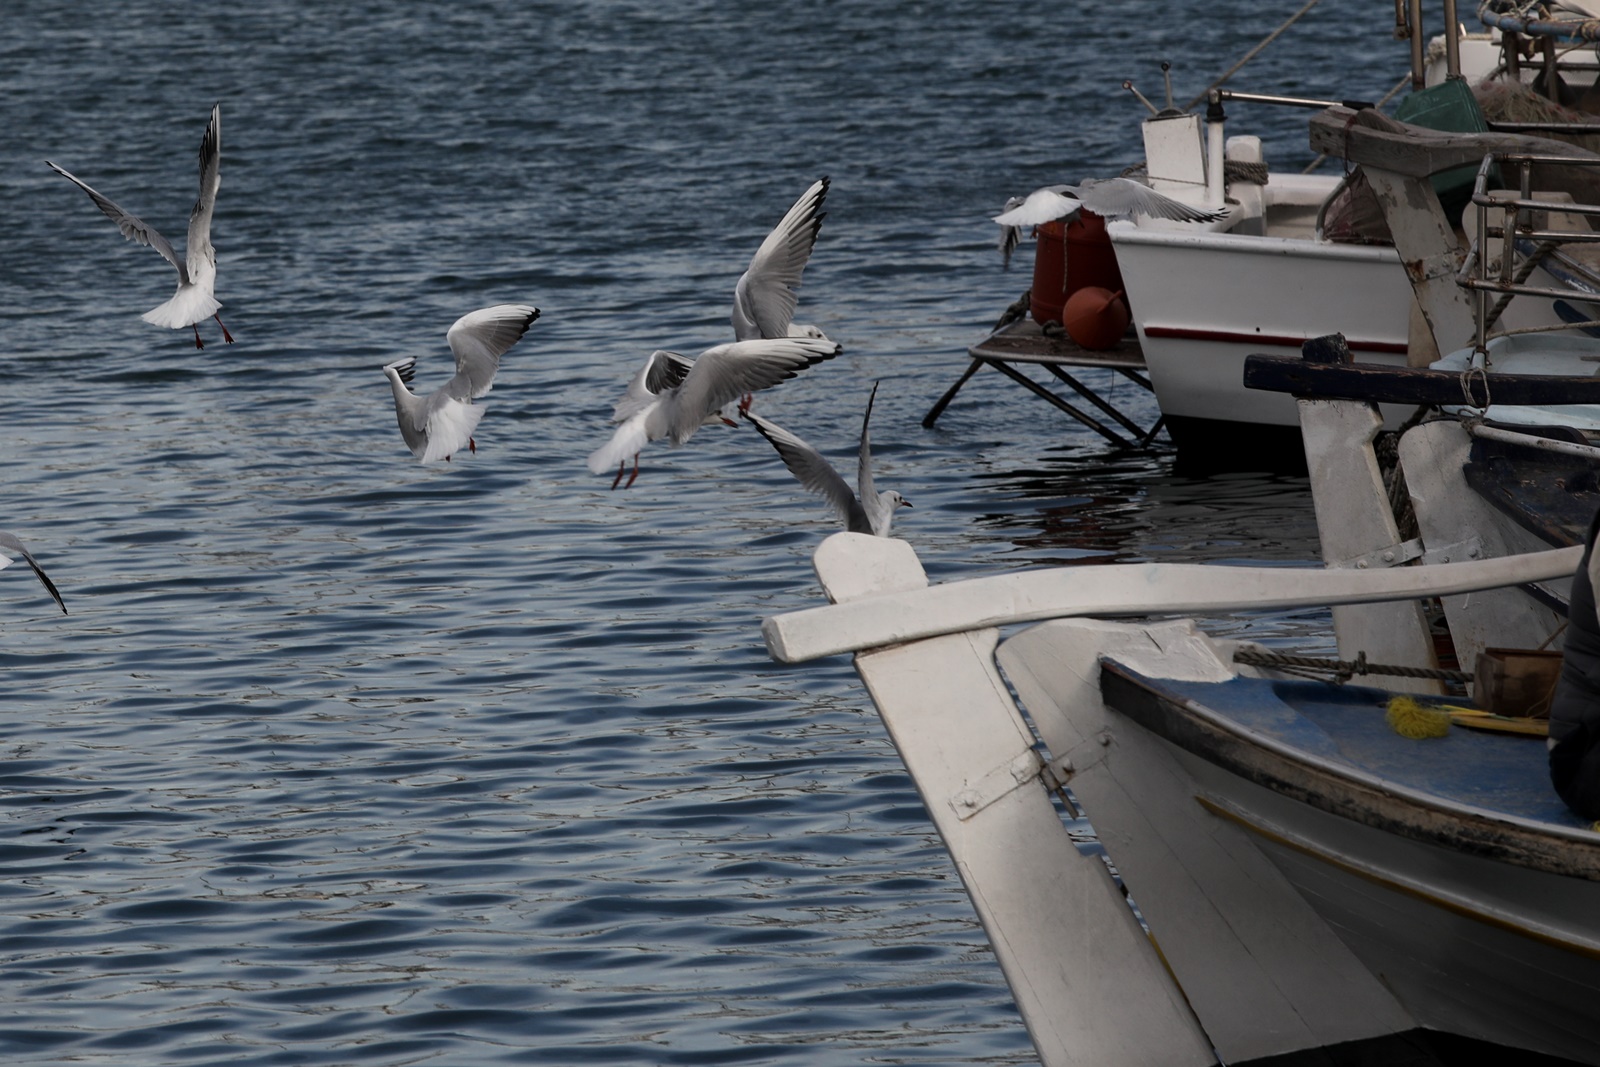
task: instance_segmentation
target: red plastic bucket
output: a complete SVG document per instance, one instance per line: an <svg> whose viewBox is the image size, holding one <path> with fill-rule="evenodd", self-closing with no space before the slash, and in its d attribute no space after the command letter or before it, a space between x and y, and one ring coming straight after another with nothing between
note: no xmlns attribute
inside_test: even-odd
<svg viewBox="0 0 1600 1067"><path fill-rule="evenodd" d="M1036 322L1063 322L1063 306L1072 293L1087 287L1100 287L1115 293L1123 291L1124 286L1103 218L1081 209L1069 225L1056 220L1040 225L1036 231L1036 253L1029 311Z"/></svg>

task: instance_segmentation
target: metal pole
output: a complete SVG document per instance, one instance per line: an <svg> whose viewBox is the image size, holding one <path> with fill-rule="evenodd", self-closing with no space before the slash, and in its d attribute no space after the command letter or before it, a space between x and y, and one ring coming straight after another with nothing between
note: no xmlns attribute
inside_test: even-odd
<svg viewBox="0 0 1600 1067"><path fill-rule="evenodd" d="M1459 26L1457 15L1456 0L1444 0L1445 33L1447 76L1452 79L1460 79Z"/></svg>
<svg viewBox="0 0 1600 1067"><path fill-rule="evenodd" d="M1422 29L1422 0L1408 0L1409 34L1411 50L1412 91L1417 91L1423 88L1425 83L1425 46Z"/></svg>

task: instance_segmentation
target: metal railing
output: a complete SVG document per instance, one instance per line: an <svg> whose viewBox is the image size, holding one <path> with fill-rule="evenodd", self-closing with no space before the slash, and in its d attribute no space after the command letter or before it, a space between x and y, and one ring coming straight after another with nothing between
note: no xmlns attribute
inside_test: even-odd
<svg viewBox="0 0 1600 1067"><path fill-rule="evenodd" d="M1600 273L1561 250L1564 245L1600 243L1600 230L1560 230L1548 228L1548 215L1557 214L1600 217L1600 205L1533 199L1532 192L1533 171L1536 166L1600 167L1600 159L1543 154L1496 152L1485 155L1476 175L1471 201L1476 217L1468 250L1454 281L1471 294L1475 317L1474 348L1483 355L1490 337L1600 326L1600 320L1569 322L1490 333L1508 303L1517 295L1548 299L1600 303ZM1529 284L1528 280L1539 266L1567 283L1560 287ZM1516 191L1488 189L1497 168L1503 176L1516 175ZM1490 239L1500 242L1497 254L1491 249ZM1538 226L1540 214L1545 216L1546 226Z"/></svg>

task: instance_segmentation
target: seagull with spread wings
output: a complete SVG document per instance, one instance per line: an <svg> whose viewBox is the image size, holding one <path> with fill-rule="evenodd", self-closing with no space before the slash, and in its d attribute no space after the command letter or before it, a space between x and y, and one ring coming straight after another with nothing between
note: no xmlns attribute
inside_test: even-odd
<svg viewBox="0 0 1600 1067"><path fill-rule="evenodd" d="M1148 217L1191 223L1220 221L1228 216L1227 210L1206 210L1192 207L1136 181L1121 177L1108 179L1087 179L1076 186L1062 184L1039 188L1024 198L1009 198L1002 213L992 219L1002 227L1000 249L1008 266L1011 252L1020 241L1022 228L1036 226L1068 216L1081 208L1108 220Z"/></svg>
<svg viewBox="0 0 1600 1067"><path fill-rule="evenodd" d="M825 338L823 332L815 326L797 326L792 323L798 300L797 291L826 213L822 209L831 182L825 176L811 184L795 202L754 254L747 269L736 283L732 320L736 339L740 341L791 336Z"/></svg>
<svg viewBox="0 0 1600 1067"><path fill-rule="evenodd" d="M634 460L634 472L627 486L637 477L638 454L651 441L667 438L675 446L685 443L701 425L717 420L725 407L741 397L778 384L817 363L835 357L842 346L826 338L784 337L733 342L712 347L693 360L675 353L655 352L630 383L629 391L615 409L613 421L620 423L609 441L589 455L588 468L596 475L617 467L614 489L630 456Z"/></svg>
<svg viewBox="0 0 1600 1067"><path fill-rule="evenodd" d="M415 373L416 357L407 357L382 367L391 384L400 431L407 446L423 463L449 458L464 446L476 453L473 433L485 410L471 401L489 393L502 355L518 342L541 312L529 305L507 304L477 310L459 318L448 331L447 340L454 355L456 374L445 384L423 398L412 393L408 387Z"/></svg>
<svg viewBox="0 0 1600 1067"><path fill-rule="evenodd" d="M216 263L210 232L216 196L220 183L220 104L214 105L199 151L199 196L190 214L184 259L179 257L165 236L64 169L47 160L47 165L82 189L127 239L152 247L174 266L178 275L178 288L171 299L141 316L146 322L175 329L193 328L196 348L204 348L196 323L209 316L216 320L227 343L234 341L218 314L221 304L214 296Z"/></svg>
<svg viewBox="0 0 1600 1067"><path fill-rule="evenodd" d="M877 387L875 382L864 414L858 456L858 493L853 493L843 478L814 447L793 433L767 420L748 412L743 414L773 446L789 470L805 488L824 497L839 514L849 532L888 537L896 508L913 506L901 494L894 490L876 491L872 473L868 429Z"/></svg>

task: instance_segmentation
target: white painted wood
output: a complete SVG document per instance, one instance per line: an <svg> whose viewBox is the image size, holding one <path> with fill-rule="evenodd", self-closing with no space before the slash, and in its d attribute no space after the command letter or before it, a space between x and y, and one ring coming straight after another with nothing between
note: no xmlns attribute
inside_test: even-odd
<svg viewBox="0 0 1600 1067"><path fill-rule="evenodd" d="M1151 1064L1166 1067L1215 1063L1209 1043L1101 862L1078 852L1036 775L1040 765L1031 731L1019 715L992 661L997 632L992 629L944 636L858 655L856 666L960 873L1045 1067ZM817 553L818 574L831 598L870 595L875 585L898 590L926 581L913 553L886 539L842 534Z"/></svg>
<svg viewBox="0 0 1600 1067"><path fill-rule="evenodd" d="M771 656L783 662L794 662L985 627L1069 616L1186 615L1257 609L1279 609L1454 594L1569 575L1577 568L1581 546L1506 558L1378 571L1218 566L1198 564L1121 564L1051 568L1017 572L906 591L876 594L833 605L801 610L764 619L761 629ZM861 551L876 551L867 535L840 533L823 542L829 553L855 546Z"/></svg>
<svg viewBox="0 0 1600 1067"><path fill-rule="evenodd" d="M1222 681L1232 676L1227 654L1187 620L1144 625L1086 620L1055 620L1029 629L1002 644L997 658L1051 752L1072 762L1071 788L1117 867L1224 1062L1237 1062L1406 1030L1416 1023L1326 925L1245 832L1200 807L1196 781L1160 742L1104 707L1099 694L1099 658L1108 655L1142 672L1189 680Z"/></svg>
<svg viewBox="0 0 1600 1067"><path fill-rule="evenodd" d="M1299 400L1301 429L1323 559L1330 567L1357 560L1381 566L1385 550L1397 550L1400 539L1372 444L1384 421L1375 405L1355 400ZM1351 661L1364 651L1371 662L1426 668L1438 667L1428 626L1419 602L1412 600L1334 606L1332 610L1339 657ZM1442 683L1418 680L1417 691L1443 694Z"/></svg>
<svg viewBox="0 0 1600 1067"><path fill-rule="evenodd" d="M1434 553L1458 545L1483 557L1507 556L1537 545L1539 541L1489 504L1465 484L1462 472L1470 451L1471 439L1466 429L1454 421L1442 420L1415 427L1400 440L1400 459L1424 545ZM1441 599L1462 670L1475 672L1477 658L1485 647L1537 648L1544 644L1565 622L1561 616L1514 589L1491 589Z"/></svg>

